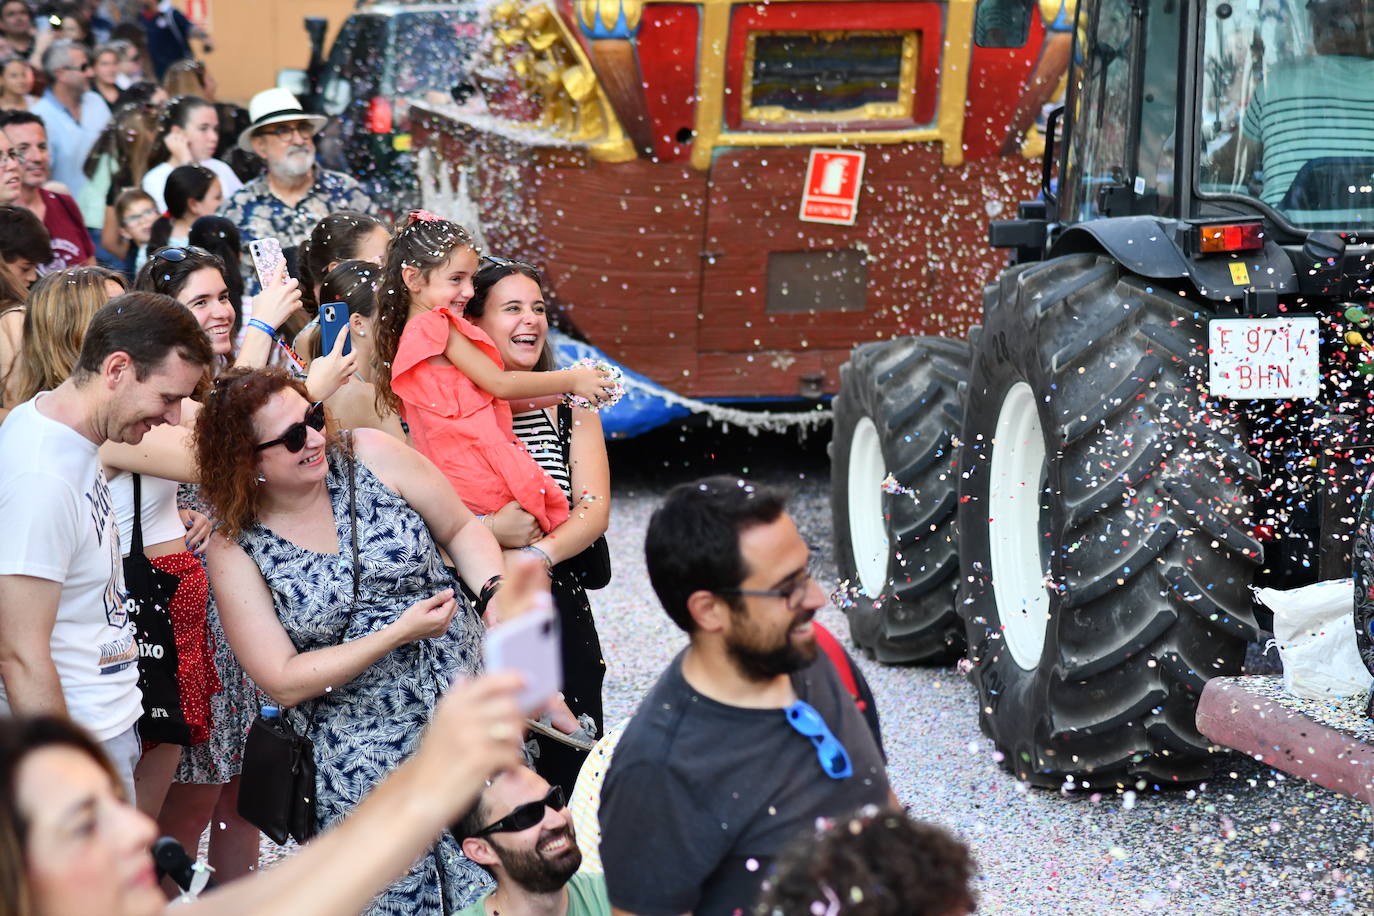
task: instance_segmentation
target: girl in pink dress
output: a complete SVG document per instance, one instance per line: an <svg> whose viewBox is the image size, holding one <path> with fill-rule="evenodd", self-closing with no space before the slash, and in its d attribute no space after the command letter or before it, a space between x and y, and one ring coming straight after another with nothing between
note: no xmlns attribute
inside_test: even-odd
<svg viewBox="0 0 1374 916"><path fill-rule="evenodd" d="M507 371L492 338L463 317L463 307L473 295L472 279L480 260L471 237L462 227L424 211L412 211L389 245L378 297L374 369L379 409L399 412L407 424L415 447L438 466L473 513L487 516L514 500L549 533L569 517L567 496L530 456L512 430L512 399L521 411L554 404L562 394L575 394L599 404L615 386L609 373L585 367L546 372Z"/></svg>

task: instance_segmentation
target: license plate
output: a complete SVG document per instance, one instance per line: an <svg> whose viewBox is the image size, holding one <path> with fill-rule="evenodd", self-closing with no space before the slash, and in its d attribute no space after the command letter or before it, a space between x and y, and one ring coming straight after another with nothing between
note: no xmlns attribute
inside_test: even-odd
<svg viewBox="0 0 1374 916"><path fill-rule="evenodd" d="M1281 317L1261 319L1217 319L1209 322L1209 391L1214 396L1241 399L1315 398L1318 394L1320 364L1318 322L1317 317Z"/></svg>

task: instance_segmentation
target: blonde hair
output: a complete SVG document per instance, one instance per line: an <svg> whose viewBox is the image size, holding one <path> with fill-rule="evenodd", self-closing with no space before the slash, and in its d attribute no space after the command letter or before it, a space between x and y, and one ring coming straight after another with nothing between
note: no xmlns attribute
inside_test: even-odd
<svg viewBox="0 0 1374 916"><path fill-rule="evenodd" d="M96 312L110 298L104 283L111 281L126 289L125 279L119 273L100 267L86 266L64 269L44 275L30 289L25 314L22 339L17 360L19 380L16 402L27 401L39 392L55 388L68 378L76 366L88 325Z"/></svg>

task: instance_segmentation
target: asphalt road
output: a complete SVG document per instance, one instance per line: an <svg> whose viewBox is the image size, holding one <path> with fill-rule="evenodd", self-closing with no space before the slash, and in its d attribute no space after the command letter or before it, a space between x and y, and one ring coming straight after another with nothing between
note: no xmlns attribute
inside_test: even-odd
<svg viewBox="0 0 1374 916"><path fill-rule="evenodd" d="M1374 913L1374 821L1369 808L1236 755L1220 758L1216 778L1191 790L1127 795L1067 795L1028 788L998 767L992 747L977 728L975 691L953 668L888 667L860 660L878 699L894 789L915 815L944 824L970 843L981 868L979 914L1169 914L1173 916L1263 916L1270 914ZM713 473L743 474L793 489L792 513L833 585L834 567L824 438L801 442L793 438L699 430L664 430L611 446L613 485L611 544L615 574L609 588L592 595L609 670L606 686L607 715L612 723L628 715L685 639L657 605L643 568L644 527L660 495L671 485ZM843 614L828 607L819 619L848 640Z"/></svg>

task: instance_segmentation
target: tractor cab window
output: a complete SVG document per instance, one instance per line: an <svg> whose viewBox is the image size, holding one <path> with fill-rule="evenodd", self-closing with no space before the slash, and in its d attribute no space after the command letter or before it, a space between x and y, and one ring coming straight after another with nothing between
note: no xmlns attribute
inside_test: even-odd
<svg viewBox="0 0 1374 916"><path fill-rule="evenodd" d="M1178 57L1181 3L1151 3L1144 0L1104 0L1099 4L1079 4L1079 50L1071 74L1073 81L1071 139L1067 154L1075 184L1062 189L1062 217L1078 222L1094 218L1149 214L1170 215L1175 197Z"/></svg>
<svg viewBox="0 0 1374 916"><path fill-rule="evenodd" d="M1260 200L1302 228L1365 228L1374 218L1374 0L1207 0L1204 15L1204 42L1201 72L1199 191L1204 195L1240 195Z"/></svg>

